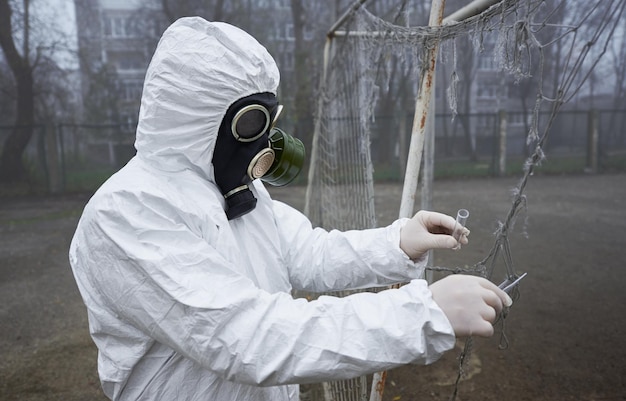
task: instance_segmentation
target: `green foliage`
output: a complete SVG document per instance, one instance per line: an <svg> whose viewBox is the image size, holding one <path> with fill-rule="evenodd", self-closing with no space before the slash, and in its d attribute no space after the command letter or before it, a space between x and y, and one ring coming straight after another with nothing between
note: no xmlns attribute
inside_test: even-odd
<svg viewBox="0 0 626 401"><path fill-rule="evenodd" d="M466 159L440 159L435 162L435 180L440 179L489 177L496 174L491 159L483 159L473 162ZM587 171L587 161L585 155L550 156L534 169L534 173L547 175L570 174L579 174ZM600 160L599 173L626 172L626 153L604 155ZM374 172L374 178L376 182L401 182L404 178L404 173L400 173L398 166L382 165L377 165ZM506 171L506 176L522 176L525 159L520 157L511 157L507 160Z"/></svg>
<svg viewBox="0 0 626 401"><path fill-rule="evenodd" d="M112 168L101 168L103 169L79 170L68 171L66 174L65 190L68 192L93 192L105 182L110 176L114 174L116 170Z"/></svg>

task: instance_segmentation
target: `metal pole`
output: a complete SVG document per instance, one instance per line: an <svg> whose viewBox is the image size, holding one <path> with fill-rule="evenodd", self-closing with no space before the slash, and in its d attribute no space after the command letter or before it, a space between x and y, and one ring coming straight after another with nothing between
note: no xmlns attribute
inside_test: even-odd
<svg viewBox="0 0 626 401"><path fill-rule="evenodd" d="M412 217L418 180L427 127L429 110L435 83L435 72L438 43L428 52L429 67L421 79L418 97L415 112L409 153L401 203L399 217ZM443 23L451 23L464 20L479 13L502 0L476 0L447 17L443 20L443 12L445 5L445 0L440 1L439 5L437 0L433 0L429 22L429 26L439 26ZM429 207L426 203L423 207ZM434 132L428 134L434 135Z"/></svg>
<svg viewBox="0 0 626 401"><path fill-rule="evenodd" d="M434 166L435 134L435 93L434 89L431 93L431 97L430 106L427 118L424 141L424 157L422 179L423 177L421 196L421 208L427 210L432 210L433 206L433 195L432 187L434 179Z"/></svg>
<svg viewBox="0 0 626 401"><path fill-rule="evenodd" d="M335 23L330 29L326 36L332 37L337 29L347 20L349 16L364 4L368 0L356 0L346 11Z"/></svg>
<svg viewBox="0 0 626 401"><path fill-rule="evenodd" d="M428 65L420 80L419 90L415 110L406 171L400 208L399 217L412 217L413 211L422 155L423 151L428 112L432 96L431 95L434 85L434 81L437 53L438 55L438 42L435 42L433 46L429 49L426 58ZM443 12L445 5L445 0L433 0L430 15L429 26L434 27L441 25L443 18Z"/></svg>
<svg viewBox="0 0 626 401"><path fill-rule="evenodd" d="M421 209L428 210L434 210L433 199L434 166L435 152L435 124L436 110L435 91L433 90L431 94L432 98L430 104L425 135L424 154L424 158L423 183L421 193ZM426 255L426 265L434 265L434 254L433 250L429 250ZM433 271L427 270L425 274L425 278L428 283L433 283Z"/></svg>
<svg viewBox="0 0 626 401"><path fill-rule="evenodd" d="M507 120L508 122L507 113L505 110L501 110L498 112L499 120L499 129L498 152L498 175L503 177L506 173L506 167L507 145Z"/></svg>
<svg viewBox="0 0 626 401"><path fill-rule="evenodd" d="M444 25L462 21L473 16L477 15L481 13L490 7L502 1L503 0L474 0L474 1L458 10L442 20Z"/></svg>
<svg viewBox="0 0 626 401"><path fill-rule="evenodd" d="M438 50L438 43L436 40L433 45L428 51L427 58L428 66L420 81L419 90L416 104L407 165L400 208L399 217L408 217L412 216L424 143L427 120L434 84L436 61ZM374 373L370 401L382 401L387 371ZM436 27L442 24L445 0L433 0L430 11L429 26Z"/></svg>
<svg viewBox="0 0 626 401"><path fill-rule="evenodd" d="M598 111L595 109L593 109L588 112L588 128L587 165L585 171L591 173L597 173L598 169L598 162L599 134Z"/></svg>

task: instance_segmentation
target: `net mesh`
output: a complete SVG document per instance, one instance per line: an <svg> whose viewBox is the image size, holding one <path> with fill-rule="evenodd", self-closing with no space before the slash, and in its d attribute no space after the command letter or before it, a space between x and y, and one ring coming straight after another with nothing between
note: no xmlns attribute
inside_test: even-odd
<svg viewBox="0 0 626 401"><path fill-rule="evenodd" d="M529 88L534 104L528 111L527 145L530 155L525 163L522 177L513 192L510 210L500 223L489 256L469 267L446 267L430 266L429 270L480 275L490 279L496 275L512 278L517 277L508 238L520 213L526 206L525 187L534 170L545 158L543 147L550 133L552 125L562 106L577 94L592 74L600 59L612 45L623 17L626 0L502 0L479 14L458 22L436 27L407 27L406 4L402 2L391 22L379 18L364 7L354 7L341 29L330 36L324 79L321 83L305 210L314 223L328 229L362 229L376 226L371 138L380 99L385 98L386 113L401 117L414 104L421 76L430 66L426 52L439 46L438 60L446 76L448 104L454 115L459 107L460 84L469 74L460 72L461 64L471 59L475 68L480 59L488 58L504 74ZM353 382L324 384L323 400L364 400L364 378ZM460 358L457 382L451 398L455 400L466 354L472 346L468 341ZM384 140L399 142L398 126L389 125ZM502 331L501 347L507 347L506 337ZM372 391L371 400L380 399Z"/></svg>

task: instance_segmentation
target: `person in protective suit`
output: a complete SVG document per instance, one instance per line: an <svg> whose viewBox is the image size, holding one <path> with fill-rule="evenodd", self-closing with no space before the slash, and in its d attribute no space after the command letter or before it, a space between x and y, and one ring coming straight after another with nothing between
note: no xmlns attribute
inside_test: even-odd
<svg viewBox="0 0 626 401"><path fill-rule="evenodd" d="M90 333L98 349L98 370L105 395L114 400L269 400L298 400L298 384L343 379L408 364L430 364L455 345L455 336L493 335L492 321L512 300L487 279L456 274L429 285L422 279L425 251L435 248L454 248L458 243L450 234L456 220L435 212L418 212L412 219L400 219L386 228L341 232L314 228L304 215L283 203L271 199L261 179L289 182L302 158L300 144L280 145L294 139L271 128L280 108L275 97L280 75L273 59L255 39L231 25L191 17L177 20L162 36L146 74L136 138L137 155L98 190L86 205L69 249L71 267L88 312ZM325 296L313 301L291 297L292 290L319 292L386 286L396 283L407 283L399 288L373 293L358 293L342 298Z"/></svg>

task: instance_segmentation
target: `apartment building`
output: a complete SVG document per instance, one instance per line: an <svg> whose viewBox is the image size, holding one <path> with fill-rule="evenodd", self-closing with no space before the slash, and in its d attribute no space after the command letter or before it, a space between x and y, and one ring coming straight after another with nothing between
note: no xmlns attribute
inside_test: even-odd
<svg viewBox="0 0 626 401"><path fill-rule="evenodd" d="M122 123L132 123L136 121L145 72L159 38L170 22L162 8L162 2L158 0L76 0L76 9L83 89L83 97L108 96L107 100L94 101L97 105L105 103L108 109L105 114L101 107L94 108L105 115L98 116L99 122ZM289 100L295 91L288 90L294 84L293 79L295 64L295 34L290 0L225 1L221 10L222 20L230 22L248 31L267 47L276 60L281 72L281 100ZM320 56L325 26L316 30L305 25L303 38L307 44L320 43ZM89 111L85 109L85 119L91 119ZM86 108L89 109L90 102L86 101Z"/></svg>
<svg viewBox="0 0 626 401"><path fill-rule="evenodd" d="M159 37L167 25L164 15L160 11L157 0L84 0L75 2L81 74L83 78L82 90L86 109L84 118L88 120L94 119L95 113L99 111L98 123L130 123L136 122L145 72ZM90 106L100 110L89 110Z"/></svg>

